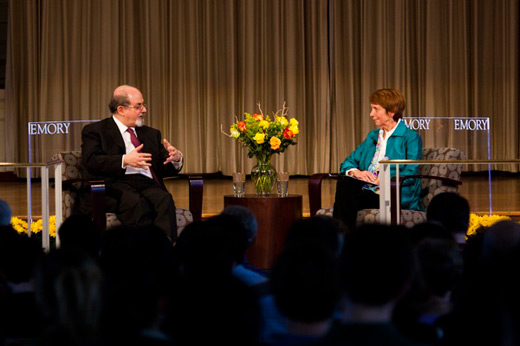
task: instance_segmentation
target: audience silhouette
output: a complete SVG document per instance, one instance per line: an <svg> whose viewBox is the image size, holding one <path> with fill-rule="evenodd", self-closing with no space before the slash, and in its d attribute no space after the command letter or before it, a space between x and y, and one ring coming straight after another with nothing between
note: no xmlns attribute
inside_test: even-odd
<svg viewBox="0 0 520 346"><path fill-rule="evenodd" d="M260 270L247 263L247 250L254 245L257 229L256 217L245 207L232 207L205 221L190 223L180 235L176 244L172 244L162 230L152 226L130 227L124 226L109 230L100 235L89 217L73 216L64 221L58 233L62 246L45 254L35 239L19 234L5 221L11 218L10 206L0 201L0 345L151 345L166 346L210 344L275 346L296 345L520 345L520 294L516 272L520 264L520 225L511 221L499 222L485 231L470 237L463 248L460 242L468 227L469 207L465 199L455 194L436 195L428 210L428 222L409 228L368 223L350 231L338 220L325 216L313 217L295 222L289 230L282 249L269 271Z"/></svg>

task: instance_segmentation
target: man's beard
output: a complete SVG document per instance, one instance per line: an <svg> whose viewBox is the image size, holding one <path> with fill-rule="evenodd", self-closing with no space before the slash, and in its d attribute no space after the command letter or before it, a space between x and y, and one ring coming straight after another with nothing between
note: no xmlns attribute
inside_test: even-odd
<svg viewBox="0 0 520 346"><path fill-rule="evenodd" d="M136 120L135 126L138 127L142 127L144 124L144 117L140 116L136 119Z"/></svg>

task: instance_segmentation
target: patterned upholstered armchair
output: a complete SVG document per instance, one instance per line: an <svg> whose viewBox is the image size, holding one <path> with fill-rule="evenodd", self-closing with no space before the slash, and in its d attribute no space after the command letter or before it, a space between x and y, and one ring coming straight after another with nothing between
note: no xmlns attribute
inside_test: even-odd
<svg viewBox="0 0 520 346"><path fill-rule="evenodd" d="M114 213L105 213L104 204L104 185L103 181L91 181L82 178L82 173L84 169L81 163L81 151L63 151L53 155L52 160L58 160L62 161L63 198L63 217L66 218L74 213L91 209L93 218L100 230L110 229L121 224ZM177 208L176 211L178 234L183 230L186 225L196 220L200 220L202 213L203 181L201 176L179 175L179 178L187 178L189 182L189 210ZM87 193L91 198L80 198L80 195Z"/></svg>
<svg viewBox="0 0 520 346"><path fill-rule="evenodd" d="M461 175L462 165L458 164L437 164L435 165L424 165L420 167L420 175L422 188L421 197L422 207L426 210L432 198L436 195L445 192L456 192L461 183L460 179ZM338 179L339 174L326 174L320 173L312 175L309 181L309 193L310 215L327 215L332 216L333 208L321 208L321 184L324 178ZM442 148L423 148L423 160L461 160L465 159L465 154L458 149L454 148L440 147ZM410 227L418 223L426 221L426 213L421 211L405 210L401 210L401 224ZM365 209L359 211L357 217L357 224L370 223L374 223L379 222L379 209ZM405 177L400 177L401 182ZM398 184L394 185L399 188Z"/></svg>

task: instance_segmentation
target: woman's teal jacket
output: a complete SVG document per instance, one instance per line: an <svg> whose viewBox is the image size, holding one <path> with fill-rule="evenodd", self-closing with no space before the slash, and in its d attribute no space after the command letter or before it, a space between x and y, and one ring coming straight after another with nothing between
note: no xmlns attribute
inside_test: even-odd
<svg viewBox="0 0 520 346"><path fill-rule="evenodd" d="M395 130L388 140L386 150L385 157L389 159L399 159L420 160L422 156L422 141L420 135L416 132L406 127L404 121L400 121ZM375 153L379 132L379 128L370 132L365 140L345 160L340 167L340 172L344 174L351 168L356 168L360 170L367 170ZM420 179L408 179L403 184L401 200L401 206L404 209L417 210L423 210L420 203L420 198L421 186ZM399 176L419 174L419 165L401 165L399 169ZM391 176L395 177L395 165L391 166Z"/></svg>

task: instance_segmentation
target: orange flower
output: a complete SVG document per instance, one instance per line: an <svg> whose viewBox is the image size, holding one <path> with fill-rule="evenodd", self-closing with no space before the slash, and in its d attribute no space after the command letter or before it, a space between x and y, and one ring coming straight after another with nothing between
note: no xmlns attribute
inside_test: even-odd
<svg viewBox="0 0 520 346"><path fill-rule="evenodd" d="M281 142L281 140L280 139L276 137L272 137L270 140L271 149L274 150L275 150L279 149Z"/></svg>
<svg viewBox="0 0 520 346"><path fill-rule="evenodd" d="M253 117L256 121L260 121L264 120L263 115L261 114L255 113L254 112Z"/></svg>
<svg viewBox="0 0 520 346"><path fill-rule="evenodd" d="M245 121L240 121L237 125L238 129L242 132L245 132L246 130L246 125Z"/></svg>
<svg viewBox="0 0 520 346"><path fill-rule="evenodd" d="M284 130L283 135L286 139L291 139L295 136L293 132L294 131L292 131L287 128L287 129Z"/></svg>

